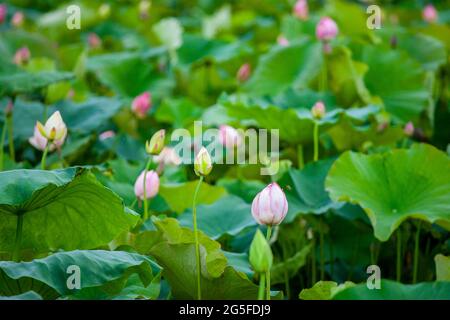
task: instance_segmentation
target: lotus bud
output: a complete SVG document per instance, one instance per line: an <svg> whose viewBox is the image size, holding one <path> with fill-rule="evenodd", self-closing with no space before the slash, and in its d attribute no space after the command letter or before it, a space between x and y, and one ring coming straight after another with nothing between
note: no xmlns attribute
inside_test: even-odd
<svg viewBox="0 0 450 320"><path fill-rule="evenodd" d="M221 125L219 129L220 132L219 137L219 142L224 146L227 148L233 148L242 144L242 138L239 133L236 129L230 126L226 125Z"/></svg>
<svg viewBox="0 0 450 320"><path fill-rule="evenodd" d="M160 183L158 174L152 170L148 171L145 175L145 169L138 177L135 183L134 187L134 191L137 198L144 201L144 175L145 177L145 190L146 196L145 198L149 199L155 197L159 191L159 187Z"/></svg>
<svg viewBox="0 0 450 320"><path fill-rule="evenodd" d="M338 32L338 27L334 20L329 17L324 17L322 18L321 18L316 27L316 36L319 40L324 41L328 41L332 40L337 36Z"/></svg>
<svg viewBox="0 0 450 320"><path fill-rule="evenodd" d="M7 104L4 112L6 117L8 117L12 116L13 108L13 103L10 101L9 100Z"/></svg>
<svg viewBox="0 0 450 320"><path fill-rule="evenodd" d="M0 24L1 24L6 20L7 12L7 6L4 4L0 4Z"/></svg>
<svg viewBox="0 0 450 320"><path fill-rule="evenodd" d="M313 107L312 106L311 112L312 116L316 119L320 119L323 118L326 112L326 109L324 103L321 101L318 102L317 101Z"/></svg>
<svg viewBox="0 0 450 320"><path fill-rule="evenodd" d="M95 33L90 33L88 36L88 44L91 49L97 49L101 47L102 43L102 42L99 36Z"/></svg>
<svg viewBox="0 0 450 320"><path fill-rule="evenodd" d="M47 146L48 142L48 140L43 136L38 128L37 124L34 128L34 132L33 136L28 139L29 143L38 150L43 151L44 151ZM52 151L56 145L52 144L50 146L50 151Z"/></svg>
<svg viewBox="0 0 450 320"><path fill-rule="evenodd" d="M247 81L251 74L251 68L249 63L244 63L239 69L236 76L238 81L240 82L244 82Z"/></svg>
<svg viewBox="0 0 450 320"><path fill-rule="evenodd" d="M13 17L12 18L11 22L14 27L21 27L23 25L24 19L24 15L21 11L14 13Z"/></svg>
<svg viewBox="0 0 450 320"><path fill-rule="evenodd" d="M266 273L271 269L273 261L273 255L269 244L259 229L257 229L249 250L249 259L250 263L254 270L258 273Z"/></svg>
<svg viewBox="0 0 450 320"><path fill-rule="evenodd" d="M63 120L59 111L57 111L52 114L50 118L46 121L45 126L38 121L36 125L37 129L39 130L40 134L52 143L59 147L63 144L67 135L67 129L66 125Z"/></svg>
<svg viewBox="0 0 450 320"><path fill-rule="evenodd" d="M264 189L259 193L257 194L252 203L252 207L251 209L253 218L261 225L267 225L271 226L280 224L286 216L288 209L288 203L285 195L283 191L277 183L273 182Z"/></svg>
<svg viewBox="0 0 450 320"><path fill-rule="evenodd" d="M145 92L135 98L132 103L132 110L138 118L142 119L145 118L146 114L151 107L152 103L151 99L151 95L149 92Z"/></svg>
<svg viewBox="0 0 450 320"><path fill-rule="evenodd" d="M27 48L29 47L23 47L19 49L18 49L15 54L13 59L14 63L18 65L22 65L26 64L30 60L31 54L29 49Z"/></svg>
<svg viewBox="0 0 450 320"><path fill-rule="evenodd" d="M298 18L302 20L307 20L308 18L308 4L306 0L298 0L295 4L293 10L293 14Z"/></svg>
<svg viewBox="0 0 450 320"><path fill-rule="evenodd" d="M105 3L101 5L98 10L98 15L99 13L100 18L105 19L109 17L111 10L111 6L109 4Z"/></svg>
<svg viewBox="0 0 450 320"><path fill-rule="evenodd" d="M103 132L99 135L99 140L102 141L115 137L115 135L116 135L114 131L110 130Z"/></svg>
<svg viewBox="0 0 450 320"><path fill-rule="evenodd" d="M178 154L177 154L173 148L169 147L164 147L160 153L160 154L156 156L153 158L156 163L161 163L164 165L172 165L176 166L180 165L182 161Z"/></svg>
<svg viewBox="0 0 450 320"><path fill-rule="evenodd" d="M195 158L194 163L194 169L197 176L205 176L209 175L212 170L212 161L210 156L206 148L202 147Z"/></svg>
<svg viewBox="0 0 450 320"><path fill-rule="evenodd" d="M277 38L277 41L278 45L279 45L284 47L289 46L289 40L285 37L283 35L279 35Z"/></svg>
<svg viewBox="0 0 450 320"><path fill-rule="evenodd" d="M433 23L437 21L438 17L438 13L434 6L432 4L429 4L423 9L422 14L423 20L429 23Z"/></svg>
<svg viewBox="0 0 450 320"><path fill-rule="evenodd" d="M148 154L155 155L159 155L162 150L164 146L165 133L165 129L162 129L158 131L151 137L150 141L146 141L146 151Z"/></svg>
<svg viewBox="0 0 450 320"><path fill-rule="evenodd" d="M412 122L409 122L405 125L404 130L404 134L409 137L411 137L414 133L414 126Z"/></svg>

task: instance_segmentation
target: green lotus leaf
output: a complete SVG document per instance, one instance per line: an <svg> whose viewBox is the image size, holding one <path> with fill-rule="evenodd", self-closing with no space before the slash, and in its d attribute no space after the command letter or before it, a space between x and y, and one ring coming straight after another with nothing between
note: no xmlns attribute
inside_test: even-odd
<svg viewBox="0 0 450 320"><path fill-rule="evenodd" d="M45 258L19 263L7 261L0 261L0 294L8 296L20 294L32 290L39 294L45 299L52 299L63 296L85 296L89 290L95 289L105 295L112 296L119 294L127 282L128 277L133 274L138 274L141 281L148 287L154 278L152 268L158 271L159 267L148 258L139 254L116 251L90 250L75 250L77 251L59 252ZM75 276L79 271L80 281L80 289L73 288L67 284L74 283L73 279L68 279L71 275Z"/></svg>
<svg viewBox="0 0 450 320"><path fill-rule="evenodd" d="M200 118L204 110L198 106L188 99L167 99L161 104L156 112L155 116L157 120L163 123L170 123L175 128L184 128L192 124L196 120Z"/></svg>
<svg viewBox="0 0 450 320"><path fill-rule="evenodd" d="M271 284L277 284L282 283L286 281L286 277L291 278L295 276L298 273L299 269L305 265L307 261L307 258L311 250L312 246L313 245L309 244L299 251L295 253L295 255L273 265L271 269Z"/></svg>
<svg viewBox="0 0 450 320"><path fill-rule="evenodd" d="M434 259L436 266L436 280L439 281L450 281L450 257L445 256L441 254L437 254Z"/></svg>
<svg viewBox="0 0 450 320"><path fill-rule="evenodd" d="M386 241L401 222L409 218L416 218L435 223L446 222L447 226L450 219L450 159L446 154L427 144L415 144L408 150L395 150L381 154L365 155L352 152L346 152L338 158L328 173L325 184L331 198L335 201L345 201L358 204L365 210L374 229L375 237L382 241Z"/></svg>
<svg viewBox="0 0 450 320"><path fill-rule="evenodd" d="M344 283L339 285L335 282L331 281L319 281L311 288L302 290L299 295L299 298L303 300L329 300L333 298L336 293L348 288L355 286L353 282L348 281Z"/></svg>
<svg viewBox="0 0 450 320"><path fill-rule="evenodd" d="M217 239L224 235L236 235L244 229L250 226L257 225L251 214L251 205L247 203L237 196L230 195L224 197L209 205L201 205L197 206L197 221L199 229L213 239ZM191 228L193 227L192 216L192 210L190 209L180 216L179 219L181 225Z"/></svg>
<svg viewBox="0 0 450 320"><path fill-rule="evenodd" d="M20 245L21 249L37 252L46 252L58 249L70 250L79 249L92 249L106 244L112 240L119 234L128 229L137 222L138 217L132 214L126 213L121 199L114 193L100 184L89 170L83 169L70 168L63 170L48 171L34 170L17 170L0 172L0 251L12 251L15 241L18 221L20 216L23 224L22 240Z"/></svg>
<svg viewBox="0 0 450 320"><path fill-rule="evenodd" d="M6 75L0 74L0 95L15 95L21 93L32 93L37 90L46 87L51 84L71 79L75 76L69 72L47 71L36 73L31 73L20 71L15 73Z"/></svg>
<svg viewBox="0 0 450 320"><path fill-rule="evenodd" d="M407 285L389 280L381 280L381 289L368 289L367 284L366 283L357 285L353 287L348 288L337 293L333 297L333 299L338 300L450 300L450 282L426 282L413 285Z"/></svg>
<svg viewBox="0 0 450 320"><path fill-rule="evenodd" d="M38 294L33 291L27 291L29 292L25 292L25 293L12 296L0 296L0 300L42 300L42 297Z"/></svg>

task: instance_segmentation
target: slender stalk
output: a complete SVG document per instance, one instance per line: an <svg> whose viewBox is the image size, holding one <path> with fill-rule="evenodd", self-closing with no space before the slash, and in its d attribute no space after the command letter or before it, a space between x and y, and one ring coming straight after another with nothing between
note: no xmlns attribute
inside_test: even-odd
<svg viewBox="0 0 450 320"><path fill-rule="evenodd" d="M49 149L49 145L50 145L48 142L44 150L41 161L41 169L44 170L45 170L46 164L46 159Z"/></svg>
<svg viewBox="0 0 450 320"><path fill-rule="evenodd" d="M324 252L324 234L323 230L322 219L320 219L319 222L319 229L320 253L320 262L321 266L320 277L321 280L324 280L325 265Z"/></svg>
<svg viewBox="0 0 450 320"><path fill-rule="evenodd" d="M396 281L399 282L401 281L401 269L402 253L401 246L402 244L401 230L402 229L398 228L397 233L397 237L396 242L397 240L397 252L396 271Z"/></svg>
<svg viewBox="0 0 450 320"><path fill-rule="evenodd" d="M144 198L144 212L143 219L145 222L148 218L149 205L147 197L146 187L147 185L146 181L148 171L152 162L152 158L150 156L149 159L146 165L145 169L143 182Z"/></svg>
<svg viewBox="0 0 450 320"><path fill-rule="evenodd" d="M327 70L326 56L327 55L323 54L323 64L320 77L320 90L321 92L325 92L327 89L327 83L328 79Z"/></svg>
<svg viewBox="0 0 450 320"><path fill-rule="evenodd" d="M3 169L4 163L4 147L6 136L7 128L6 119L5 122L3 126L0 141L0 171L4 170Z"/></svg>
<svg viewBox="0 0 450 320"><path fill-rule="evenodd" d="M287 270L285 270L284 273L285 287L287 299L290 300L291 294L290 292L289 277Z"/></svg>
<svg viewBox="0 0 450 320"><path fill-rule="evenodd" d="M15 150L14 146L13 127L13 120L12 115L6 118L6 122L8 129L8 133L9 149L10 157L12 161L15 161Z"/></svg>
<svg viewBox="0 0 450 320"><path fill-rule="evenodd" d="M17 216L16 234L13 252L12 259L13 261L18 262L20 261L20 249L22 240L23 220L23 214L19 213Z"/></svg>
<svg viewBox="0 0 450 320"><path fill-rule="evenodd" d="M264 300L264 296L265 280L265 274L263 273L261 273L260 276L259 288L258 293L258 300Z"/></svg>
<svg viewBox="0 0 450 320"><path fill-rule="evenodd" d="M201 261L200 252L199 239L197 223L196 201L199 190L204 178L203 176L200 176L199 182L196 187L193 199L193 224L194 228L195 244L196 259L197 271L197 299L201 301Z"/></svg>
<svg viewBox="0 0 450 320"><path fill-rule="evenodd" d="M313 239L312 242L312 253L311 257L312 263L312 287L316 282L316 265L315 248L315 239Z"/></svg>
<svg viewBox="0 0 450 320"><path fill-rule="evenodd" d="M415 239L414 253L413 270L413 283L414 285L417 281L418 262L419 256L419 245L421 226L421 221L419 221L417 228Z"/></svg>
<svg viewBox="0 0 450 320"><path fill-rule="evenodd" d="M271 288L270 279L270 271L269 269L266 273L266 299L269 300L270 300L271 296L270 295L270 286ZM270 242L272 231L272 226L268 225L267 230L266 239L270 246Z"/></svg>
<svg viewBox="0 0 450 320"><path fill-rule="evenodd" d="M319 157L319 126L318 121L315 121L314 124L314 130L313 134L314 142L314 162L318 161Z"/></svg>
<svg viewBox="0 0 450 320"><path fill-rule="evenodd" d="M303 149L303 145L299 144L297 149L298 161L298 167L300 170L303 169L304 165L304 158Z"/></svg>

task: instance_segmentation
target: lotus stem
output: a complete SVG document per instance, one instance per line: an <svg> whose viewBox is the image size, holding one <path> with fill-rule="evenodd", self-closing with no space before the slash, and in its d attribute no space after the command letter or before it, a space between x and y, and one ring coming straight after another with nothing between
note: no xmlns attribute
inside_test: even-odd
<svg viewBox="0 0 450 320"><path fill-rule="evenodd" d="M20 262L20 251L22 239L23 223L23 214L19 213L17 216L16 235L13 252L12 259L12 260L16 262Z"/></svg>
<svg viewBox="0 0 450 320"><path fill-rule="evenodd" d="M269 300L270 300L271 296L270 295L270 286L271 288L270 279L270 268L266 273L266 299ZM272 226L268 225L270 226L267 226L267 230L266 239L270 247L270 242L272 231Z"/></svg>
<svg viewBox="0 0 450 320"><path fill-rule="evenodd" d="M314 130L313 134L314 142L314 162L318 161L319 157L319 126L318 121L315 121L314 124Z"/></svg>
<svg viewBox="0 0 450 320"><path fill-rule="evenodd" d="M312 283L311 287L312 286L316 283L316 266L315 249L315 239L313 239L312 242L312 253L311 257L312 267L311 269L312 275L311 274Z"/></svg>
<svg viewBox="0 0 450 320"><path fill-rule="evenodd" d="M265 274L263 273L261 273L260 276L259 288L258 293L258 300L264 300L264 296L265 278Z"/></svg>
<svg viewBox="0 0 450 320"><path fill-rule="evenodd" d="M322 219L320 219L319 222L319 232L320 250L320 262L321 266L320 277L321 280L324 280L325 270L324 248L324 235L322 223Z"/></svg>
<svg viewBox="0 0 450 320"><path fill-rule="evenodd" d="M419 245L421 226L421 222L420 220L417 226L417 229L415 237L414 255L413 268L413 283L414 285L417 281L418 262L419 256Z"/></svg>
<svg viewBox="0 0 450 320"><path fill-rule="evenodd" d="M144 192L144 210L143 221L145 221L148 219L149 203L147 196L146 187L147 183L147 179L146 179L150 166L152 162L152 158L150 156L149 159L146 165L145 169L143 182L144 184L143 188Z"/></svg>
<svg viewBox="0 0 450 320"><path fill-rule="evenodd" d="M3 171L4 163L4 147L6 136L7 128L6 119L5 122L3 126L0 141L0 171Z"/></svg>
<svg viewBox="0 0 450 320"><path fill-rule="evenodd" d="M44 170L45 170L46 166L46 160L49 149L49 145L50 145L48 142L44 150L41 161L41 169Z"/></svg>
<svg viewBox="0 0 450 320"><path fill-rule="evenodd" d="M15 150L14 146L13 127L13 120L12 115L8 116L7 115L6 122L8 129L8 133L9 149L10 157L13 162L15 161Z"/></svg>
<svg viewBox="0 0 450 320"><path fill-rule="evenodd" d="M197 299L201 301L201 261L200 252L199 237L197 223L196 201L199 190L204 178L203 176L200 176L199 181L195 190L193 200L193 223L194 229L195 243L196 261L197 273Z"/></svg>

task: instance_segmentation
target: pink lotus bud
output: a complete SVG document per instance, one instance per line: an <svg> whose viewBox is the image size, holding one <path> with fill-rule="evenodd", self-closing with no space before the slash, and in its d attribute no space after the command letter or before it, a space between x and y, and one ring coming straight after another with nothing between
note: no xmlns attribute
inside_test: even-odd
<svg viewBox="0 0 450 320"><path fill-rule="evenodd" d="M322 18L321 18L316 27L316 36L319 40L324 41L328 41L333 39L337 36L338 32L338 27L334 20L329 17L324 17Z"/></svg>
<svg viewBox="0 0 450 320"><path fill-rule="evenodd" d="M1 24L6 20L7 12L7 6L4 4L0 4L0 24Z"/></svg>
<svg viewBox="0 0 450 320"><path fill-rule="evenodd" d="M57 111L52 114L50 118L46 122L44 127L38 120L36 126L39 131L41 135L51 142L57 147L61 147L63 144L67 135L67 129L66 125L63 120L59 111Z"/></svg>
<svg viewBox="0 0 450 320"><path fill-rule="evenodd" d="M48 141L40 132L37 125L34 128L34 135L28 139L29 142L32 146L41 151L44 151L47 145ZM50 151L52 151L55 147L54 143L53 145L52 143L50 146Z"/></svg>
<svg viewBox="0 0 450 320"><path fill-rule="evenodd" d="M326 109L324 103L321 101L318 102L317 101L313 107L312 106L311 113L315 119L322 119L326 112Z"/></svg>
<svg viewBox="0 0 450 320"><path fill-rule="evenodd" d="M153 135L150 140L151 141L146 141L146 152L151 155L158 155L162 150L164 146L165 142L165 131L166 130L162 129L153 134Z"/></svg>
<svg viewBox="0 0 450 320"><path fill-rule="evenodd" d="M251 74L251 67L249 63L244 63L239 69L236 76L238 81L241 82L243 82L247 81Z"/></svg>
<svg viewBox="0 0 450 320"><path fill-rule="evenodd" d="M90 33L88 36L88 44L91 49L97 49L101 47L102 42L100 38L97 34L93 33Z"/></svg>
<svg viewBox="0 0 450 320"><path fill-rule="evenodd" d="M411 137L414 133L414 126L412 122L409 122L405 125L404 130L404 134L409 137Z"/></svg>
<svg viewBox="0 0 450 320"><path fill-rule="evenodd" d="M257 194L252 203L252 209L251 207L253 218L260 224L269 225L271 226L280 224L286 216L288 209L288 203L285 195L283 191L276 182L270 184L259 193Z"/></svg>
<svg viewBox="0 0 450 320"><path fill-rule="evenodd" d="M99 140L102 141L115 137L115 132L111 130L107 130L109 131L102 132L99 136Z"/></svg>
<svg viewBox="0 0 450 320"><path fill-rule="evenodd" d="M141 200L144 200L144 175L146 182L145 188L146 194L146 198L149 199L155 197L159 191L159 187L160 183L158 174L152 170L148 171L145 175L145 169L138 177L136 181L134 187L135 196Z"/></svg>
<svg viewBox="0 0 450 320"><path fill-rule="evenodd" d="M13 105L12 101L8 101L7 106L6 104L5 112L4 112L6 117L8 117L12 115L13 109Z"/></svg>
<svg viewBox="0 0 450 320"><path fill-rule="evenodd" d="M172 165L176 166L180 165L182 161L178 154L177 154L173 148L169 147L164 147L160 154L158 155L153 157L154 161L157 163L161 163L165 165Z"/></svg>
<svg viewBox="0 0 450 320"><path fill-rule="evenodd" d="M307 20L308 18L308 4L306 0L298 0L295 4L293 10L293 14L298 18L302 20Z"/></svg>
<svg viewBox="0 0 450 320"><path fill-rule="evenodd" d="M132 103L132 110L138 118L145 118L146 114L151 107L152 103L151 99L151 95L149 92L145 92L135 98Z"/></svg>
<svg viewBox="0 0 450 320"><path fill-rule="evenodd" d="M283 35L279 35L277 38L277 41L278 45L279 45L284 47L289 46L289 40L285 37Z"/></svg>
<svg viewBox="0 0 450 320"><path fill-rule="evenodd" d="M24 19L24 15L21 11L17 12L13 15L12 20L11 22L14 27L21 27L23 25Z"/></svg>
<svg viewBox="0 0 450 320"><path fill-rule="evenodd" d="M226 125L221 125L219 129L220 131L219 138L219 142L224 146L227 148L233 148L242 144L242 138L237 130L230 126Z"/></svg>
<svg viewBox="0 0 450 320"><path fill-rule="evenodd" d="M432 4L429 4L423 9L422 14L423 20L429 23L433 23L437 21L438 17L438 13L434 6Z"/></svg>
<svg viewBox="0 0 450 320"><path fill-rule="evenodd" d="M14 59L13 58L14 63L18 65L22 65L27 64L31 57L30 49L29 51L28 47L23 47L19 49L15 52Z"/></svg>

